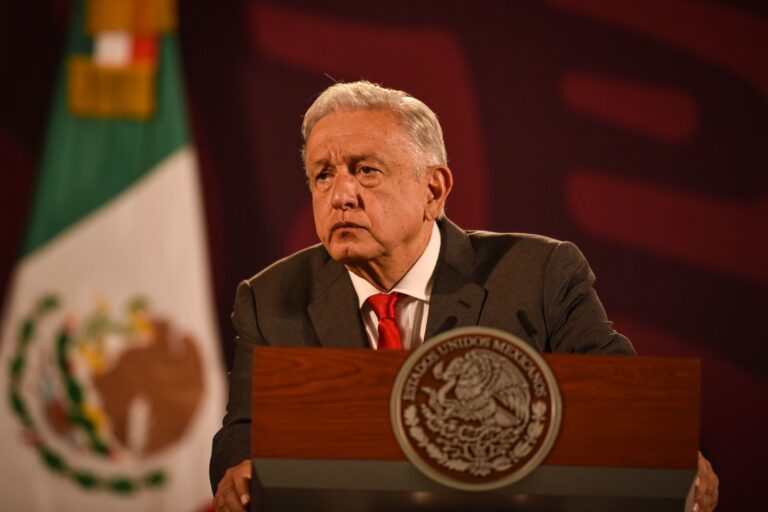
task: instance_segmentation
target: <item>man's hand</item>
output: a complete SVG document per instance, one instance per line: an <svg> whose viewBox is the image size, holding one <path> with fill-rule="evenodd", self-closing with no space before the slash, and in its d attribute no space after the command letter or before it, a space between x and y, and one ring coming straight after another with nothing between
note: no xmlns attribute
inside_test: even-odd
<svg viewBox="0 0 768 512"><path fill-rule="evenodd" d="M214 500L215 508L217 512L245 512L250 499L249 487L252 476L252 464L250 460L245 460L235 466L228 468L218 485Z"/></svg>
<svg viewBox="0 0 768 512"><path fill-rule="evenodd" d="M714 510L718 502L719 493L718 495L719 480L708 460L699 451L698 456L698 464L697 475L686 502L686 512L710 512Z"/></svg>

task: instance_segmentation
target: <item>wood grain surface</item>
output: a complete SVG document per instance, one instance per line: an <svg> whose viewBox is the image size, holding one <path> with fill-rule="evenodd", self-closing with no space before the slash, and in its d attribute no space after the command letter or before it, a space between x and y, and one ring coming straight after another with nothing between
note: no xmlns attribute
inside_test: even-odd
<svg viewBox="0 0 768 512"><path fill-rule="evenodd" d="M557 378L563 402L563 420L558 438L544 464L562 465L663 468L694 468L699 443L700 365L698 359L546 354L544 358ZM404 351L376 351L364 349L330 349L257 347L254 353L253 430L252 453L257 458L394 460L406 460L392 432L390 418L390 392L399 368L409 353Z"/></svg>

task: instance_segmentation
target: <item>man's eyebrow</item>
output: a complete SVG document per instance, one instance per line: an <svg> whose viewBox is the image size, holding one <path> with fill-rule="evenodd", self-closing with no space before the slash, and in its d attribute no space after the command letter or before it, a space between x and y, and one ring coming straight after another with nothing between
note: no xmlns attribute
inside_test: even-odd
<svg viewBox="0 0 768 512"><path fill-rule="evenodd" d="M386 163L374 154L370 153L363 153L361 154L353 154L345 158L346 164L356 164L362 161L370 161L382 165ZM308 168L327 167L331 162L326 158L321 158L309 163Z"/></svg>
<svg viewBox="0 0 768 512"><path fill-rule="evenodd" d="M319 159L309 163L307 167L309 168L311 167L312 168L320 166L324 167L328 165L328 160L326 159Z"/></svg>
<svg viewBox="0 0 768 512"><path fill-rule="evenodd" d="M352 155L349 160L353 163L358 163L362 161L369 161L374 162L378 164L384 164L384 161L377 157L375 154L366 153L364 154L356 155Z"/></svg>

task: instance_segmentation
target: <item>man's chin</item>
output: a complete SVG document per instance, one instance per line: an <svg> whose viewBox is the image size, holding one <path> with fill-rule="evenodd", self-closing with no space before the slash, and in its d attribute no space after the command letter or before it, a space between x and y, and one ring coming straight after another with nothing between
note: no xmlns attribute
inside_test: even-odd
<svg viewBox="0 0 768 512"><path fill-rule="evenodd" d="M373 257L370 250L353 243L335 243L326 248L331 257L338 262L347 265L352 265L368 261Z"/></svg>

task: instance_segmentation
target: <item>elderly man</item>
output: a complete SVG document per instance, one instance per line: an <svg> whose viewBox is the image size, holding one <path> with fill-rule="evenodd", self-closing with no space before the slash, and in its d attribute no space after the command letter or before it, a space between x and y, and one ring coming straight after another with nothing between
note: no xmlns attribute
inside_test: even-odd
<svg viewBox="0 0 768 512"><path fill-rule="evenodd" d="M366 82L334 85L321 94L306 113L302 129L305 142L303 157L312 200L316 231L322 243L277 262L238 286L232 319L239 335L230 385L229 403L223 426L214 439L211 472L217 510L242 511L249 500L250 392L251 354L254 345L359 347L412 349L439 333L455 327L480 325L512 332L543 352L634 354L632 344L612 327L592 286L595 277L576 246L540 236L463 231L442 214L453 184L438 118L425 104L403 92L388 89ZM717 500L717 479L702 458L694 509L711 511Z"/></svg>

